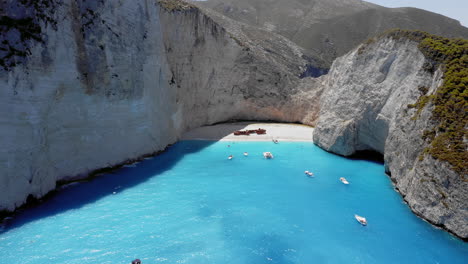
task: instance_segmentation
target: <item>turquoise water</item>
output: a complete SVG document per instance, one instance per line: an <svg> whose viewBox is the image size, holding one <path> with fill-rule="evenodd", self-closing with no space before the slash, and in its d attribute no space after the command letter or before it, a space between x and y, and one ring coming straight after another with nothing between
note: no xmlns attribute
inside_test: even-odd
<svg viewBox="0 0 468 264"><path fill-rule="evenodd" d="M176 144L159 156L86 183L69 186L38 207L23 212L9 222L0 235L0 258L2 263L66 263L70 264L99 263L128 263L135 258L141 258L142 264L161 263L189 263L193 264L226 263L246 264L277 263L285 264L302 263L468 263L468 245L413 215L393 188L381 164L365 161L348 160L325 152L310 143L226 142L183 141ZM355 213L367 217L368 226L361 226L354 218ZM263 151L271 151L276 157L272 160L266 160L261 156ZM305 177L304 170L314 171L315 178ZM339 181L339 177L346 177L351 184L347 186ZM235 155L231 161L226 158L229 154ZM248 158L241 155L245 151L249 152Z"/></svg>

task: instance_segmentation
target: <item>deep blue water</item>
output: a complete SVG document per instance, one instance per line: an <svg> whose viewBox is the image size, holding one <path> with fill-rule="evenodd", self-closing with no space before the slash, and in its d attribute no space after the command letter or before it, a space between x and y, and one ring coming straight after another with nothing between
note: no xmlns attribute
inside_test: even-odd
<svg viewBox="0 0 468 264"><path fill-rule="evenodd" d="M382 164L365 161L350 160L327 153L310 143L226 142L184 141L174 145L161 155L88 182L67 187L39 206L22 212L9 223L0 234L0 263L66 263L73 264L100 263L128 263L135 258L142 258L142 264L161 263L188 263L195 264L228 263L244 264L295 263L468 263L468 245L463 242L421 220L413 214L394 190ZM355 213L365 216L369 226L361 226L354 218ZM266 160L261 156L263 151L271 151L276 157L272 160ZM305 177L304 170L314 171L315 178ZM351 184L347 186L339 181L339 177L346 177ZM226 159L229 154L235 155L233 160ZM249 152L248 158L241 155L245 151Z"/></svg>

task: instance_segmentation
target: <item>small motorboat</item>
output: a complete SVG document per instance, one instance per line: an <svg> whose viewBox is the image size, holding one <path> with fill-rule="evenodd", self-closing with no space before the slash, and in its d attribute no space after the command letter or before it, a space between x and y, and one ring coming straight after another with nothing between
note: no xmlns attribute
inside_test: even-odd
<svg viewBox="0 0 468 264"><path fill-rule="evenodd" d="M356 214L354 215L356 219L361 225L365 226L367 225L367 221L365 217L360 216Z"/></svg>
<svg viewBox="0 0 468 264"><path fill-rule="evenodd" d="M243 155L247 157L248 156L248 152L244 152Z"/></svg>
<svg viewBox="0 0 468 264"><path fill-rule="evenodd" d="M313 177L315 175L313 173L307 170L306 169L305 174L309 176L309 177Z"/></svg>
<svg viewBox="0 0 468 264"><path fill-rule="evenodd" d="M280 142L276 139L271 140L274 142L272 143L278 144Z"/></svg>
<svg viewBox="0 0 468 264"><path fill-rule="evenodd" d="M133 264L141 264L141 260L140 259L136 259L131 262Z"/></svg>
<svg viewBox="0 0 468 264"><path fill-rule="evenodd" d="M233 158L233 155L231 155L227 158L230 160L234 159Z"/></svg>
<svg viewBox="0 0 468 264"><path fill-rule="evenodd" d="M268 159L272 159L274 157L272 153L270 152L264 152L263 154L264 158Z"/></svg>
<svg viewBox="0 0 468 264"><path fill-rule="evenodd" d="M347 185L350 183L343 177L341 177L340 180L343 184Z"/></svg>

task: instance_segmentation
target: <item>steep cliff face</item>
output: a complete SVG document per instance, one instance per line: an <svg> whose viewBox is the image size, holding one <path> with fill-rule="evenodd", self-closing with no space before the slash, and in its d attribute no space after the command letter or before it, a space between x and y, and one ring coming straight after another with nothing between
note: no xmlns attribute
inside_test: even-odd
<svg viewBox="0 0 468 264"><path fill-rule="evenodd" d="M417 42L406 38L395 38L388 36L373 43L362 46L335 61L329 74L326 78L326 88L321 100L321 108L314 136L315 143L329 151L347 156L362 150L371 150L379 152L384 155L386 168L398 189L414 212L431 222L443 227L465 239L468 237L468 213L467 209L468 185L463 172L458 171L448 162L435 159L424 151L430 143L423 136L424 131L437 126L432 117L434 106L429 102L426 107L411 107L422 96L431 97L443 83L443 73L441 68L431 73L431 61L422 54ZM466 149L460 153L466 153Z"/></svg>
<svg viewBox="0 0 468 264"><path fill-rule="evenodd" d="M313 79L298 77L306 64L301 49L279 36L272 42L253 41L241 30L241 26L221 17L215 20L191 5L177 1L138 0L134 1L49 0L19 1L2 1L1 35L0 104L0 135L2 146L0 150L0 210L12 210L21 205L30 197L39 198L55 188L57 182L85 177L94 170L111 166L164 149L167 145L175 142L181 134L188 129L234 118L291 121L313 120L318 110L306 111L313 103L302 95ZM270 54L280 49L282 54Z"/></svg>
<svg viewBox="0 0 468 264"><path fill-rule="evenodd" d="M173 104L161 103L175 100L175 94L167 82L169 74L160 33L159 11L152 1L125 2L113 1L63 1L54 6L15 6L17 1L10 1L9 7L33 11L30 27L39 28L40 41L9 37L12 48L25 46L29 52L21 56L2 57L19 63L0 72L1 121L0 128L2 147L0 154L1 171L0 178L0 209L11 210L25 202L27 196L40 197L55 188L56 181L84 176L91 171L162 149L176 140L178 133L171 118L174 108ZM50 14L50 19L57 21L53 26L36 17L39 12ZM56 8L53 13L49 13L49 8ZM13 9L7 14L16 14Z"/></svg>
<svg viewBox="0 0 468 264"><path fill-rule="evenodd" d="M249 26L242 25L227 18L193 7L185 10L165 9L161 12L162 36L168 62L172 76L170 82L176 91L177 115L182 116L182 120L189 120L181 128L186 129L231 119L302 121L308 113L304 112L298 113L289 108L293 106L311 105L308 101L295 100L299 91L298 85L303 82L312 82L311 78L302 81L299 77L306 62L302 57L302 51L293 44L282 37L273 35L266 32L258 31L254 40L249 35L250 31L244 28ZM262 44L261 34L267 34L270 41ZM176 30L172 25L174 24L178 25Z"/></svg>

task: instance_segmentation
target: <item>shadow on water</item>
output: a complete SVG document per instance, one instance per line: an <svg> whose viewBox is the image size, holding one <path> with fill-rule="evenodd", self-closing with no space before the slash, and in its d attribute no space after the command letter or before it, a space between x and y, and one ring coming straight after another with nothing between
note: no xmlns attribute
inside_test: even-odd
<svg viewBox="0 0 468 264"><path fill-rule="evenodd" d="M116 191L120 192L127 189L142 183L153 177L156 177L163 172L172 168L186 154L194 153L214 143L214 141L193 141L189 143L182 141L168 147L176 151L165 151L153 158L144 160L138 163L138 173L136 173L129 167L122 167L110 173L104 174L87 181L79 183L77 182L65 185L43 199L41 203L27 207L23 210L19 210L10 220L5 221L3 229L0 233L2 233L39 219L49 217L73 209L77 209L102 198L111 195Z"/></svg>
<svg viewBox="0 0 468 264"><path fill-rule="evenodd" d="M132 187L142 183L172 168L182 159L184 155L197 152L207 147L216 142L215 140L211 141L190 141L189 145L187 141L181 141L167 148L176 151L165 151L151 159L148 158L138 162L138 173L134 173L132 169L125 166L93 178L88 181L71 183L57 189L49 194L39 202L33 202L26 205L13 214L12 217L6 217L0 225L0 234L34 221L39 219L49 217L73 209L77 209L102 198L111 195L116 191L121 191ZM244 128L247 123L235 124L227 126L223 129L218 131L219 138L226 136L233 132Z"/></svg>
<svg viewBox="0 0 468 264"><path fill-rule="evenodd" d="M76 182L65 185L50 193L45 197L39 201L34 201L27 204L23 207L12 214L12 217L6 217L3 222L0 222L0 234L19 227L42 218L50 217L69 210L77 209L110 195L117 191L119 192L142 183L174 167L186 154L195 153L211 145L220 139L238 130L244 129L247 125L255 122L243 122L241 123L232 123L223 125L221 129L216 129L216 136L210 140L192 140L188 137L180 139L182 140L167 148L175 151L164 151L152 158L146 158L138 163L138 173L135 173L132 169L125 166L114 169L102 169L97 171L111 171L91 178L87 181ZM210 130L209 126L200 129Z"/></svg>
<svg viewBox="0 0 468 264"><path fill-rule="evenodd" d="M362 151L358 151L354 154L346 158L348 158L352 160L364 160L372 162L380 165L384 165L384 155L376 151L369 150L366 150Z"/></svg>
<svg viewBox="0 0 468 264"><path fill-rule="evenodd" d="M241 123L217 124L216 135L211 134L211 140L194 140L189 136L182 137L181 141L169 147L172 151L165 151L150 159L144 159L138 163L138 172L125 166L93 178L88 181L84 181L72 183L63 186L52 192L39 202L27 205L13 214L13 217L7 217L0 225L0 234L19 227L42 218L50 217L73 209L77 209L94 202L102 198L124 190L140 184L172 168L183 158L185 154L195 153L211 145L220 139L232 133L237 130L242 130L248 125L253 123L258 124L261 128L261 122L243 122ZM363 156L361 155L353 158L368 159L371 157L376 157L374 152L371 156L367 154ZM380 163L380 158L374 159L370 159ZM210 127L203 127L204 130L210 130Z"/></svg>

